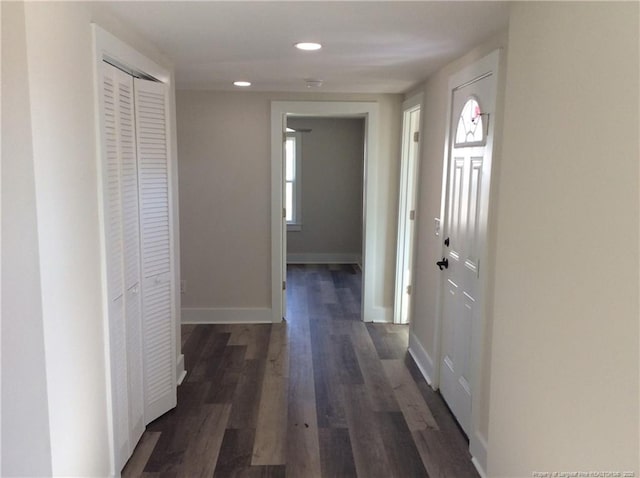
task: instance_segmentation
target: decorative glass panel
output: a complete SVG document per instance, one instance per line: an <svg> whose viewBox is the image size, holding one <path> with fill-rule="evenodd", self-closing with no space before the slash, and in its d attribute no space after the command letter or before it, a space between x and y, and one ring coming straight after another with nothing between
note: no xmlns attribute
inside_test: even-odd
<svg viewBox="0 0 640 478"><path fill-rule="evenodd" d="M476 98L469 98L465 104L460 115L458 122L455 139L455 147L468 146L475 146L484 144L484 128L481 110Z"/></svg>

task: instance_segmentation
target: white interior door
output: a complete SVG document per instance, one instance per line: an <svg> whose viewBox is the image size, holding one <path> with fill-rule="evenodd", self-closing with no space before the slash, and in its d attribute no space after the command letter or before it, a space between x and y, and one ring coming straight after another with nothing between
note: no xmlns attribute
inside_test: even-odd
<svg viewBox="0 0 640 478"><path fill-rule="evenodd" d="M437 264L443 271L442 344L440 382L441 393L467 435L471 436L471 419L473 387L475 382L473 376L473 344L478 342L478 337L481 332L482 304L482 293L480 267L485 243L491 159L491 148L487 147L488 141L489 122L495 106L495 75L486 75L453 91L451 121L447 188L444 231L444 258Z"/></svg>
<svg viewBox="0 0 640 478"><path fill-rule="evenodd" d="M142 287L142 316L144 375L144 421L148 423L177 405L176 393L175 332L173 316L173 280L171 255L172 245L172 222L170 210L171 201L167 106L167 88L165 84L136 78L134 82L135 90L136 135L139 184Z"/></svg>
<svg viewBox="0 0 640 478"><path fill-rule="evenodd" d="M287 310L286 291L287 265L287 232L286 189L286 182L285 173L287 169L286 166L286 147L287 135L286 131L287 127L287 122L286 115L281 115L282 145L281 152L282 170L281 193L283 209L281 221L282 247L282 259L281 263L282 271L282 318L286 317Z"/></svg>
<svg viewBox="0 0 640 478"><path fill-rule="evenodd" d="M405 109L403 117L403 138L401 168L400 192L399 197L398 246L396 264L396 288L394 312L394 323L405 324L410 321L411 298L413 291L413 273L416 209L416 183L419 160L420 102Z"/></svg>

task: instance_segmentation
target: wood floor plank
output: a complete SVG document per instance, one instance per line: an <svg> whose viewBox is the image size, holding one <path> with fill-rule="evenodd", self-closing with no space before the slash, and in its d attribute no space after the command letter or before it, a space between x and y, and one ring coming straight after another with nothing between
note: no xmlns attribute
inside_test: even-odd
<svg viewBox="0 0 640 478"><path fill-rule="evenodd" d="M315 406L313 402L298 401L289 404L287 432L287 453L286 464L287 477L305 477L314 478L321 477L321 467L319 441Z"/></svg>
<svg viewBox="0 0 640 478"><path fill-rule="evenodd" d="M364 323L360 322L352 322L352 333L351 337L368 393L374 410L377 411L401 411L393 391L386 376L374 345Z"/></svg>
<svg viewBox="0 0 640 478"><path fill-rule="evenodd" d="M245 361L244 369L240 376L233 398L231 413L227 428L252 429L256 428L264 375L265 365L265 359L249 359Z"/></svg>
<svg viewBox="0 0 640 478"><path fill-rule="evenodd" d="M453 476L463 478L477 478L478 474L471 461L471 458L468 452L456 454L451 452L449 445L443 434L438 431L430 429L422 430L412 431L412 435L418 451L430 477L433 478L448 478Z"/></svg>
<svg viewBox="0 0 640 478"><path fill-rule="evenodd" d="M253 334L255 333L255 327L252 326L252 324L232 324L227 326L231 334L228 344L231 345L243 345L247 346L251 342Z"/></svg>
<svg viewBox="0 0 640 478"><path fill-rule="evenodd" d="M352 386L344 386L344 390L347 416L350 431L352 432L350 438L358 477L379 478L387 478L393 476L385 452L385 446L378 430L376 416L372 409L368 391L362 384Z"/></svg>
<svg viewBox="0 0 640 478"><path fill-rule="evenodd" d="M205 403L210 404L231 404L241 377L241 373L230 370L226 370L219 369L215 376L209 378L211 384L208 392L204 400Z"/></svg>
<svg viewBox="0 0 640 478"><path fill-rule="evenodd" d="M191 441L185 452L182 466L178 476L186 478L199 477L208 477L213 476L226 427L230 415L231 405L226 404L224 405L205 405L202 411L200 420L195 422L196 427L192 432L194 436Z"/></svg>
<svg viewBox="0 0 640 478"><path fill-rule="evenodd" d="M332 335L332 354L337 371L339 383L344 384L364 384L364 380L352 342L348 335Z"/></svg>
<svg viewBox="0 0 640 478"><path fill-rule="evenodd" d="M336 291L338 296L339 302L342 308L342 313L344 318L350 320L360 320L361 314L361 305L359 301L354 296L352 292L349 288L341 288Z"/></svg>
<svg viewBox="0 0 640 478"><path fill-rule="evenodd" d="M406 353L407 343L397 343L398 336L394 337L395 334L387 334L384 328L384 324L367 323L366 327L371 337L373 343L378 354L379 359L402 359Z"/></svg>
<svg viewBox="0 0 640 478"><path fill-rule="evenodd" d="M213 476L217 478L235 477L242 471L250 467L254 435L254 429L227 429L224 434L215 470Z"/></svg>
<svg viewBox="0 0 640 478"><path fill-rule="evenodd" d="M277 378L271 377L264 382L256 427L256 433L252 455L251 465L282 465L286 464L288 410L287 408L288 378Z"/></svg>
<svg viewBox="0 0 640 478"><path fill-rule="evenodd" d="M382 360L383 367L400 407L408 426L411 431L418 430L423 430L429 428L438 429L438 425L426 404L417 386L402 360Z"/></svg>
<svg viewBox="0 0 640 478"><path fill-rule="evenodd" d="M180 329L181 335L181 350L183 350L184 351L187 341L194 329L196 325L194 324L183 324Z"/></svg>
<svg viewBox="0 0 640 478"><path fill-rule="evenodd" d="M214 331L209 336L206 343L204 345L196 363L191 365L191 369L188 370L187 381L190 382L200 382L204 380L207 375L207 371L211 363L217 362L217 359L223 355L231 334L227 333L218 333Z"/></svg>
<svg viewBox="0 0 640 478"><path fill-rule="evenodd" d="M319 434L321 461L321 469L323 477L353 477L357 476L354 458L353 456L349 432L348 428L324 428L319 430Z"/></svg>
<svg viewBox="0 0 640 478"><path fill-rule="evenodd" d="M335 288L334 283L329 274L327 274L323 279L319 281L320 287L320 300L325 304L338 304L339 300Z"/></svg>
<svg viewBox="0 0 640 478"><path fill-rule="evenodd" d="M209 361L205 375L205 379L210 381L219 378L225 373L230 372L241 373L244 367L245 358L247 346L243 345L232 346L227 344L223 351L222 356L218 358L220 359Z"/></svg>
<svg viewBox="0 0 640 478"><path fill-rule="evenodd" d="M179 472L182 465L184 453L190 441L193 424L193 420L185 420L181 421L174 421L166 423L158 441L151 454L144 468L144 472L156 472L160 473L169 472Z"/></svg>
<svg viewBox="0 0 640 478"><path fill-rule="evenodd" d="M247 359L263 359L267 357L270 341L270 337L272 329L272 324L254 324L256 331L251 342L248 345L246 356Z"/></svg>
<svg viewBox="0 0 640 478"><path fill-rule="evenodd" d="M333 427L346 427L347 425L343 402L342 392L339 372L345 369L339 364L340 358L332 347L331 326L327 321L312 321L310 325L312 360L313 358L313 371L318 427L322 428Z"/></svg>
<svg viewBox="0 0 640 478"><path fill-rule="evenodd" d="M283 465L261 465L259 466L251 466L239 472L236 476L239 478L285 478L286 474L286 467Z"/></svg>
<svg viewBox="0 0 640 478"><path fill-rule="evenodd" d="M257 465L284 465L286 461L287 421L288 373L288 356L286 323L272 325L263 383L251 463L253 468Z"/></svg>
<svg viewBox="0 0 640 478"><path fill-rule="evenodd" d="M188 375L191 370L193 370L198 360L209 337L214 332L211 328L204 325L196 325L192 331L186 342L184 350L185 369L187 372L187 380L189 379Z"/></svg>
<svg viewBox="0 0 640 478"><path fill-rule="evenodd" d="M309 279L303 273L298 281L294 282L294 286L288 289L288 293L291 315L288 325L289 363L289 382L288 395L286 472L288 477L321 477L321 470L317 421L313 363L311 350L309 300L314 300L308 289Z"/></svg>
<svg viewBox="0 0 640 478"><path fill-rule="evenodd" d="M389 476L406 477L427 477L428 475L416 446L402 414L398 412L376 412L376 421L378 425L391 471Z"/></svg>
<svg viewBox="0 0 640 478"><path fill-rule="evenodd" d="M243 345L247 346L246 359L265 358L267 353L271 328L271 324L244 324L240 325L235 325L231 326L231 335L228 345Z"/></svg>
<svg viewBox="0 0 640 478"><path fill-rule="evenodd" d="M159 432L149 432L144 434L134 451L133 455L124 468L122 472L122 478L137 478L142 475L144 468L152 453L160 437L161 433Z"/></svg>
<svg viewBox="0 0 640 478"><path fill-rule="evenodd" d="M270 336L265 374L270 377L288 377L289 369L289 360L288 337L287 322L277 324L273 324Z"/></svg>
<svg viewBox="0 0 640 478"><path fill-rule="evenodd" d="M178 403L176 407L169 413L167 418L177 421L183 421L189 418L198 416L200 407L204 400L208 392L210 384L203 382L185 382L177 389L177 399Z"/></svg>

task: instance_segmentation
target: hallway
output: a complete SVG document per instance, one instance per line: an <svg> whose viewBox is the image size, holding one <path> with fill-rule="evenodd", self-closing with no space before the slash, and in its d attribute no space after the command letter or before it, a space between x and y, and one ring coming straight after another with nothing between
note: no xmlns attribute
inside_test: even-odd
<svg viewBox="0 0 640 478"><path fill-rule="evenodd" d="M368 477L478 477L470 459L467 442L440 396L431 390L406 352L408 327L385 324L366 324L360 321L361 271L351 266L315 266L293 265L287 268L287 321L280 324L234 325L183 325L182 341L188 375L178 390L178 407L150 424L134 454L123 472L123 476L208 476L313 477L317 476Z"/></svg>

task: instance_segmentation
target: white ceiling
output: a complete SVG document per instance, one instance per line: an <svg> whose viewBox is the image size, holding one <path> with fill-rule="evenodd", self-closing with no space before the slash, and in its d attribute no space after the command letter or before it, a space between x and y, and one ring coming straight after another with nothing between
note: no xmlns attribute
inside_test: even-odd
<svg viewBox="0 0 640 478"><path fill-rule="evenodd" d="M312 91L376 93L399 93L404 92L450 61L470 50L475 44L506 27L508 20L508 2L460 1L367 2L258 1L190 2L167 1L163 2L115 2L111 4L115 15L144 35L172 59L176 69L176 84L179 89L237 90L231 83L236 80L250 80L254 91L307 91L304 78L323 79L323 86ZM301 52L292 47L298 41L317 41L325 46L316 52Z"/></svg>

